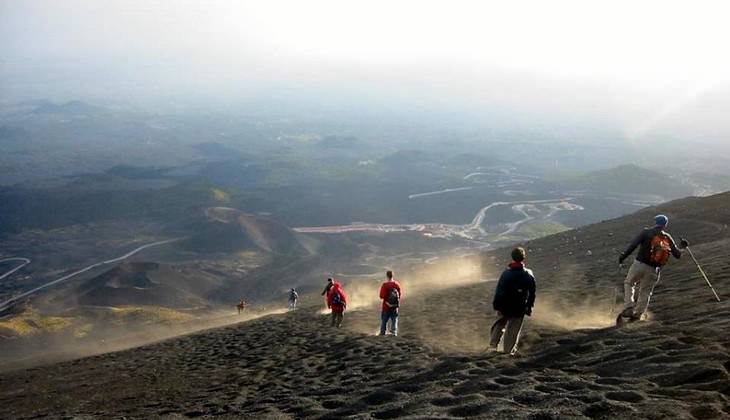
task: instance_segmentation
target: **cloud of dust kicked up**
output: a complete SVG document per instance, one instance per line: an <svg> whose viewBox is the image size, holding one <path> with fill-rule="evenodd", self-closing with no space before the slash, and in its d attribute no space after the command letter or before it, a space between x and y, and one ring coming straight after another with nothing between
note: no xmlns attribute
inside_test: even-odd
<svg viewBox="0 0 730 420"><path fill-rule="evenodd" d="M410 271L400 272L394 269L394 276L403 288L403 300L406 301L409 297L447 288L482 282L482 274L478 255L445 258L434 263ZM350 300L347 310L356 310L377 306L380 301L379 294L380 286L386 280L384 270L381 278L350 282L343 284ZM326 308L321 311L322 315L330 312Z"/></svg>
<svg viewBox="0 0 730 420"><path fill-rule="evenodd" d="M396 272L396 278L402 283L404 290L404 316L401 320L403 332L419 338L423 343L439 350L470 353L481 352L486 347L490 328L495 318L491 303L496 280L503 269L501 264L487 265L480 265L478 258L448 258L437 264L424 266L412 271L402 273ZM583 289L571 287L571 283L546 285L541 289L538 279L538 295L532 317L526 318L528 329L569 330L605 328L612 325L616 314L613 304L618 295L614 289L589 287ZM377 308L380 301L378 294L380 285L385 277L383 272L383 278L344 284L351 299L350 310L368 310ZM374 315L353 314L346 323L349 327L366 334L377 333L379 318ZM438 291L483 282L487 279L493 282L477 288L464 288L440 297ZM459 316L454 316L454 308L459 305ZM526 349L530 345L529 340L524 344ZM327 314L326 308L322 313Z"/></svg>
<svg viewBox="0 0 730 420"><path fill-rule="evenodd" d="M579 296L573 291L570 299L550 291L542 294L538 293L532 319L535 324L564 330L593 329L609 327L614 324L616 315L613 291L599 289L598 294L594 288Z"/></svg>
<svg viewBox="0 0 730 420"><path fill-rule="evenodd" d="M286 308L249 311L239 314L229 310L217 309L191 320L172 324L168 323L144 326L115 327L103 335L95 336L92 346L88 342L84 343L70 337L60 337L51 339L41 352L29 352L26 347L21 354L4 354L0 362L0 372L10 370L69 360L133 348L208 329L222 327L252 320L271 315L281 314L287 312Z"/></svg>

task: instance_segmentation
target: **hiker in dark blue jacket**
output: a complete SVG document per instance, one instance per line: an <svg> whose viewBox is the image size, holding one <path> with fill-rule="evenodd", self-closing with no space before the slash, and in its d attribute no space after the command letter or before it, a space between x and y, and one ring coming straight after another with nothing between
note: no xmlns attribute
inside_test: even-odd
<svg viewBox="0 0 730 420"><path fill-rule="evenodd" d="M534 275L531 270L527 269L524 264L526 253L523 248L519 247L513 250L511 254L513 261L500 277L495 293L493 303L494 310L497 311L497 318L491 329L490 349L495 351L502 340L504 353L515 354L525 314L530 317L534 305L536 288Z"/></svg>

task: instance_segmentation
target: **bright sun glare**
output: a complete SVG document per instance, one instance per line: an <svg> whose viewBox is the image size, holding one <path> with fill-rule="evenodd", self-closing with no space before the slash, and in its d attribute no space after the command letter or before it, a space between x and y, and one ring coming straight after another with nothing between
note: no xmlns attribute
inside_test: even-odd
<svg viewBox="0 0 730 420"><path fill-rule="evenodd" d="M472 62L476 65L544 72L560 76L605 77L646 83L727 81L730 73L730 57L723 52L730 35L725 20L729 7L724 3L648 1L615 1L611 2L559 1L474 2L392 1L350 2L319 0L304 2L269 1L248 4L240 10L254 26L241 25L246 36L256 36L266 50L307 59L314 57L368 63L388 63L431 62L444 65L444 60L455 62Z"/></svg>

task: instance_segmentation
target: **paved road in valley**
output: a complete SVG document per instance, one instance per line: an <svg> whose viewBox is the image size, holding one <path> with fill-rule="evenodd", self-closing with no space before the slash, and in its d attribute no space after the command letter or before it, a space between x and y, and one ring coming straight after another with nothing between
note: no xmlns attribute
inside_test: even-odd
<svg viewBox="0 0 730 420"><path fill-rule="evenodd" d="M11 258L0 259L0 263L11 261L19 261L22 263L9 271L1 275L0 276L0 280L4 279L8 277L14 273L18 271L27 265L31 263L31 260L26 258L20 257L9 257Z"/></svg>
<svg viewBox="0 0 730 420"><path fill-rule="evenodd" d="M57 279L20 294L0 303L0 312L4 311L22 299L27 297L37 292L65 281L93 269L101 266L118 262L126 259L136 254L145 249L170 243L181 239L183 238L176 238L172 239L152 243L141 246L119 257L93 264ZM3 276L5 277L10 274L7 273Z"/></svg>

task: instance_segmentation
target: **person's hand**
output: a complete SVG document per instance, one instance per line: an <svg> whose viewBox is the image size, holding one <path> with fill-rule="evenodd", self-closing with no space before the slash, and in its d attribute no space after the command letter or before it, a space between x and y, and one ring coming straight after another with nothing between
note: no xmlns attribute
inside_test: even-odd
<svg viewBox="0 0 730 420"><path fill-rule="evenodd" d="M532 315L532 308L530 307L528 307L525 312L525 315L530 316Z"/></svg>
<svg viewBox="0 0 730 420"><path fill-rule="evenodd" d="M689 243L685 238L681 238L680 243L680 248L682 248L683 249L688 247L689 245Z"/></svg>

